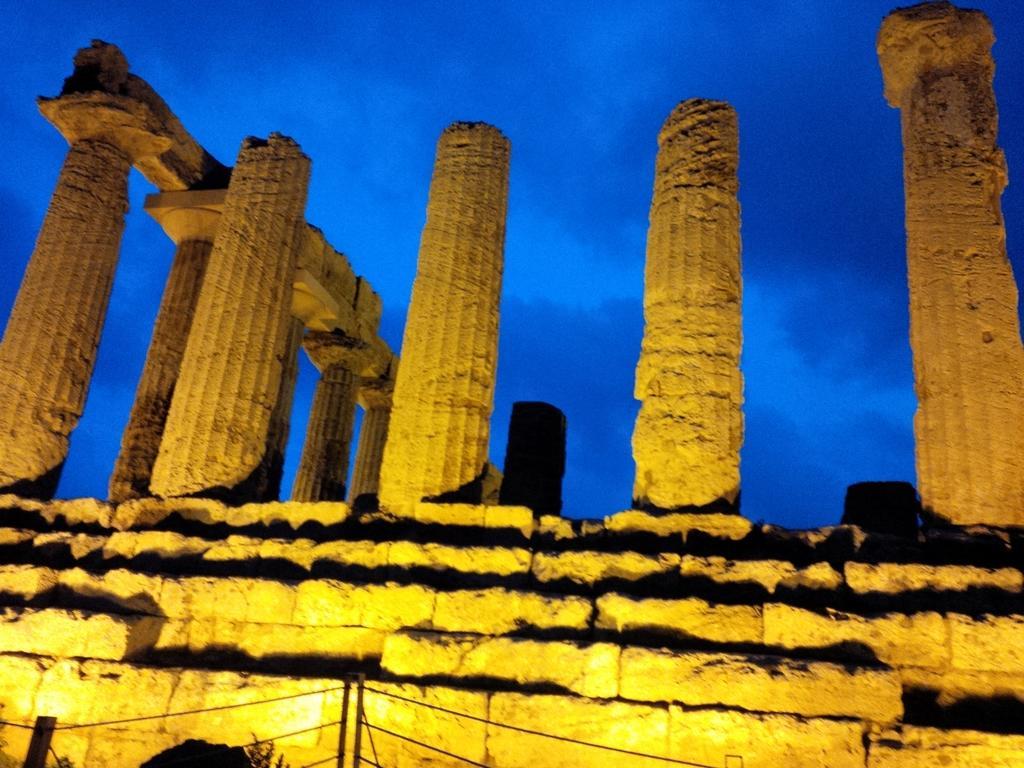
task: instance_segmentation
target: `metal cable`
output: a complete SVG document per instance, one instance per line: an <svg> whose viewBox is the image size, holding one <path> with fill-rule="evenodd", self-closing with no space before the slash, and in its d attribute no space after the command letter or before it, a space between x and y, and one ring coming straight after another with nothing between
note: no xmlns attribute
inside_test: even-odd
<svg viewBox="0 0 1024 768"><path fill-rule="evenodd" d="M379 726L374 726L367 723L367 728L371 730L376 730L394 737L417 745L421 747L444 755L479 768L492 768L486 764L456 754L435 746L430 745L403 734L399 734Z"/></svg>
<svg viewBox="0 0 1024 768"><path fill-rule="evenodd" d="M512 730L530 735L538 736L589 747L597 748L631 756L661 761L693 768L717 768L710 765L650 754L609 745L605 745L527 728L484 718L474 715L449 709L436 705L380 690L366 685L366 691L459 717Z"/></svg>
<svg viewBox="0 0 1024 768"><path fill-rule="evenodd" d="M339 720L291 732L268 738L258 739L247 744L220 747L198 754L160 762L161 767L189 762L196 759L208 757L226 753L233 749L240 748L244 749L266 743L318 730L338 724Z"/></svg>
<svg viewBox="0 0 1024 768"><path fill-rule="evenodd" d="M341 690L344 686L340 685L335 687L302 693L287 695L261 700L209 707L191 710L160 714L83 724L59 725L54 730L71 730L94 727L100 727L138 722L213 712L277 702Z"/></svg>

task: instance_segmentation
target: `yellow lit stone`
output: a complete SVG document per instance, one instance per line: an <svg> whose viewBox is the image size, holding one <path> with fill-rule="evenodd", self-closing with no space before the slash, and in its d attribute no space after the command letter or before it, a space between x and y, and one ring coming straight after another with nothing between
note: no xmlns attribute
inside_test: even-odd
<svg viewBox="0 0 1024 768"><path fill-rule="evenodd" d="M732 643L761 643L763 636L762 612L760 606L713 604L699 598L668 599L636 598L612 592L601 596L596 600L597 612L596 627L603 629L613 629L619 632L654 631L715 642Z"/></svg>

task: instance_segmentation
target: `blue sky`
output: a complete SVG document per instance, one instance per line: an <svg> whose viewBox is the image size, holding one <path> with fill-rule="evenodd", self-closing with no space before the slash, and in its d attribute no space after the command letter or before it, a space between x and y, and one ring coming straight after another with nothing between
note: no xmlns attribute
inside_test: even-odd
<svg viewBox="0 0 1024 768"><path fill-rule="evenodd" d="M452 120L483 120L501 127L513 145L502 326L491 457L501 463L512 401L542 399L563 408L569 420L566 514L595 517L628 507L632 482L633 373L642 332L642 275L657 130L675 103L696 96L729 100L740 114L746 409L742 510L748 517L799 527L837 522L846 484L868 479L913 479L912 376L908 339L899 118L884 102L873 40L891 2L813 0L676 0L668 2L341 2L337 3L19 2L0 0L5 66L0 92L5 151L0 154L0 266L0 318L8 313L67 146L35 109L35 96L57 94L75 51L96 37L121 45L134 71L154 86L203 145L230 165L244 136L280 131L295 138L314 161L307 215L376 287L386 303L382 333L397 350L413 275L436 138ZM92 390L61 481L61 496L104 495L174 246L140 208L149 183L133 172L132 208ZM978 0L994 22L1002 140L1012 175L1004 201L1010 253L1019 276L1024 229L1024 193L1011 182L1024 163L1024 16L1016 0ZM286 490L297 460L316 371L304 362L294 414Z"/></svg>

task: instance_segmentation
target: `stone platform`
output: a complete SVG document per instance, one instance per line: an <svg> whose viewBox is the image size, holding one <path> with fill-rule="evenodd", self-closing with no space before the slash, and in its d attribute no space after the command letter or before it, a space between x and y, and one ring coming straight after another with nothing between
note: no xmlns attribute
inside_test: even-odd
<svg viewBox="0 0 1024 768"><path fill-rule="evenodd" d="M620 513L595 522L540 517L521 507L418 504L407 518L376 512L354 514L344 503L281 503L228 507L210 500L137 500L116 506L92 500L41 502L0 496L0 700L4 720L29 723L38 715L53 715L62 726L220 706L312 691L330 692L206 714L56 732L54 747L80 766L135 765L187 738L237 744L335 722L276 742L294 767L327 758L337 751L341 677L355 671L368 675L367 718L378 727L409 734L469 759L495 766L648 765L658 762L509 730L498 723L714 766L726 766L726 755L742 756L744 766L1018 766L1024 757L1024 530L986 528L925 530L915 539L870 534L852 525L791 532L729 515ZM466 764L377 733L380 764L401 766ZM2 734L18 756L24 731L9 728ZM427 702L481 719L473 721L404 701Z"/></svg>

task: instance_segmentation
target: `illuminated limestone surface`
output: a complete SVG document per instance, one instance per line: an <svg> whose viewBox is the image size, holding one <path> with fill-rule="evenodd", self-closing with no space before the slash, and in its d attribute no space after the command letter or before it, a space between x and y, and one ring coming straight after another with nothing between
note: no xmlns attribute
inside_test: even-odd
<svg viewBox="0 0 1024 768"><path fill-rule="evenodd" d="M383 507L399 509L420 500L462 493L474 494L465 487L480 479L485 469L497 362L498 314L502 274L510 144L497 128L479 123L455 123L443 132L438 143L417 270L407 318L380 481L380 500Z"/></svg>
<svg viewBox="0 0 1024 768"><path fill-rule="evenodd" d="M987 18L981 12L961 10L945 2L898 10L886 18L878 36L878 49L888 102L901 110L903 141L911 337L918 405L915 421L917 477L924 508L951 523L1024 524L1024 358L1017 312L1018 292L1006 254L1004 228L999 199L1007 179L1004 155L996 144L997 113L992 84L994 65L989 51L995 38Z"/></svg>
<svg viewBox="0 0 1024 768"><path fill-rule="evenodd" d="M373 374L386 364L379 350L344 335L310 331L302 344L321 375L317 385L310 414L302 456L292 490L292 499L299 501L340 501L346 498L345 482L347 477L357 393L362 378Z"/></svg>
<svg viewBox="0 0 1024 768"><path fill-rule="evenodd" d="M675 107L660 131L648 235L644 293L645 330L633 395L642 402L632 439L636 471L633 494L636 505L665 509L707 505L720 500L733 503L739 492L739 450L743 440L742 379L738 366L741 348L741 296L739 210L737 198L738 133L735 111L726 103L693 98Z"/></svg>
<svg viewBox="0 0 1024 768"><path fill-rule="evenodd" d="M117 501L148 496L152 468L158 452L207 263L212 246L223 200L223 191L167 193L147 199L147 209L163 226L177 247L155 324L145 364L109 487L109 499Z"/></svg>
<svg viewBox="0 0 1024 768"><path fill-rule="evenodd" d="M297 324L291 317L292 289L310 169L309 161L291 139L273 134L268 141L249 139L242 146L228 189L216 239L200 295L151 484L152 493L163 497L233 490L250 478L266 457L279 396L293 363Z"/></svg>
<svg viewBox="0 0 1024 768"><path fill-rule="evenodd" d="M385 377L371 380L364 380L358 391L358 401L364 409L348 497L349 504L373 504L377 498L382 461L389 427L393 390L393 381Z"/></svg>

